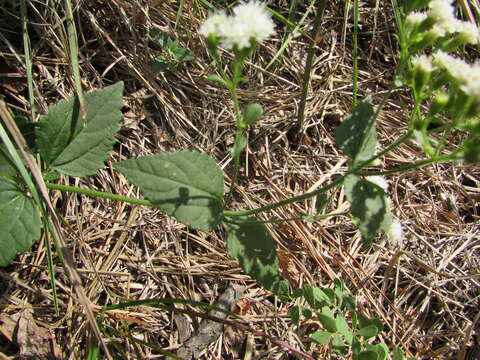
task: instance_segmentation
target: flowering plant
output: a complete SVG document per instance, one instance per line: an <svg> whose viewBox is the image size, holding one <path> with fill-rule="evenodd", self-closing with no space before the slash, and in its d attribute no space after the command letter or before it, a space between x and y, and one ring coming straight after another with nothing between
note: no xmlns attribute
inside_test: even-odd
<svg viewBox="0 0 480 360"><path fill-rule="evenodd" d="M480 43L479 29L474 25L455 18L451 0L415 0L405 5L399 33L400 55L399 68L388 92L376 110L368 97L357 104L337 128L335 135L336 144L349 159L346 174L317 190L254 209L234 211L229 209L239 174L240 157L247 146L245 131L261 119L263 110L260 104L252 103L241 108L237 88L240 83L246 81L243 72L246 60L254 51L257 45L275 34L274 24L266 8L258 2L243 3L235 7L232 16L220 11L211 15L200 28L218 72L208 78L229 89L234 108L236 132L232 155L234 167L229 190L225 195L223 172L209 155L187 151L162 153L115 163L114 167L140 189L146 200L142 200L47 182L46 188L78 193L158 208L191 228L207 231L224 225L228 253L238 260L243 270L261 285L288 302L303 296L317 313L320 321L326 330L317 336L318 343L330 341L344 352L347 345L351 346L354 359L385 359L387 355L384 343L370 346L359 341L379 334L381 327L374 319L356 319L355 303L344 293L343 282L336 282L336 291L306 287L293 291L281 276L274 242L264 224L295 220L313 221L330 216L347 216L358 226L366 246L371 245L379 233L384 232L392 242L399 244L405 235L401 225L391 214L386 175L404 172L437 162L458 161L478 162L480 158L480 62L470 64L450 54L460 46ZM80 111L78 103L74 97L50 107L35 129L35 150L44 163L45 172L36 178L54 178L58 173L77 177L92 175L103 166L120 126L123 84L119 83L85 95L81 102L87 111ZM2 212L0 242L5 249L0 255L0 266L7 265L18 251L24 251L41 236L42 220L55 213L53 208L41 205L46 193L37 190L14 147L26 151L28 144L20 142L13 144L1 125L0 135L5 145L0 146L0 208ZM379 148L376 131L376 121L381 109L395 88L401 85L411 90L414 104L404 133L384 149ZM346 197L352 206L349 212L323 214L324 207L318 207L315 214L301 214L296 218L261 220L256 215L299 201L322 196L339 186L344 186ZM376 168L376 160L407 141L415 141L423 150L426 158L407 165L385 170ZM452 131L460 131L464 140L455 151L445 152L445 145ZM12 133L19 132L7 111L0 107L0 114ZM233 57L226 71L219 47L232 51ZM351 327L337 309L352 311ZM302 311L302 316L312 316L312 311ZM31 173L36 175L40 171L31 166ZM297 307L295 316L298 320L301 310Z"/></svg>

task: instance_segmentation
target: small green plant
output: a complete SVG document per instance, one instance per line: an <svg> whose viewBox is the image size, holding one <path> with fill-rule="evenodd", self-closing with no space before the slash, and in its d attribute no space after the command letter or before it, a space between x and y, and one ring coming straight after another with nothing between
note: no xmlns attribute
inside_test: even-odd
<svg viewBox="0 0 480 360"><path fill-rule="evenodd" d="M160 72L175 69L179 69L184 63L195 59L195 54L189 49L181 47L178 40L172 40L166 33L155 27L150 28L150 34L155 42L162 48L162 54L155 57L153 65L153 72Z"/></svg>
<svg viewBox="0 0 480 360"><path fill-rule="evenodd" d="M307 284L296 290L288 300L305 299L306 305L296 305L290 308L289 314L294 324L299 325L302 318L306 320L316 319L324 329L315 332L310 335L310 342L322 345L329 344L331 352L355 360L385 360L390 352L384 341L376 341L375 345L371 343L383 330L383 323L377 318L369 318L359 313L355 299L347 293L342 280L336 279L334 283L334 289L313 287ZM394 348L391 352L395 360L404 359L403 351L399 348Z"/></svg>
<svg viewBox="0 0 480 360"><path fill-rule="evenodd" d="M384 232L393 240L401 240L403 233L401 225L390 212L387 183L383 176L408 171L433 163L453 161L479 162L480 137L480 64L471 65L447 53L466 43L479 42L478 29L455 19L450 1L414 1L415 6L405 10L399 19L400 66L389 91L375 110L370 97L359 101L337 129L335 136L336 144L350 160L347 172L320 189L255 209L235 211L229 209L239 174L240 157L247 147L246 130L261 120L263 109L259 103L240 104L237 89L240 83L248 81L243 74L245 62L259 43L274 34L274 25L265 9L255 2L239 5L233 9L233 16L220 11L210 16L200 29L217 69L209 78L229 90L233 103L236 129L234 146L232 150L233 174L229 189L225 191L223 171L209 155L196 152L184 151L156 154L115 163L114 167L131 183L138 186L145 200L47 182L47 188L95 196L158 208L193 229L207 231L224 226L228 253L238 260L243 270L266 289L288 301L303 297L311 308L292 307L290 314L294 323L298 323L301 314L306 317L316 316L325 329L312 335L312 341L323 344L330 342L332 350L344 355L349 351L355 359L385 359L389 350L384 343L371 344L366 341L378 335L383 327L378 320L365 318L358 312L354 299L344 293L343 282L337 281L333 290L305 286L301 289L290 289L281 276L274 242L264 224L281 220L260 220L256 215L299 201L316 197L322 198L320 210L328 203L329 190L342 186L351 205L350 215L361 232L365 246L370 246L379 232ZM50 107L34 128L34 146L29 151L38 153L42 161L45 179L53 179L59 174L78 177L94 175L103 165L115 142L115 135L120 129L123 83L119 83L85 94L81 98L73 97ZM45 213L26 190L24 170L21 177L18 155L1 123L0 134L3 144L0 148L0 243L0 266L6 266L18 252L27 251L40 236ZM395 88L400 86L411 89L414 103L405 131L387 147L380 149L377 141L376 124L379 113ZM422 148L426 157L407 165L384 170L376 168L376 160L407 141L412 141ZM167 54L158 61L160 70L178 66L194 57L190 51L181 47L158 29L152 29L152 35ZM444 147L453 131L462 133L462 142L453 152L447 152ZM233 61L225 66L219 51L220 45L233 53ZM301 214L296 218L283 220L314 220L320 217L344 215L332 213L312 216ZM403 359L403 353L396 348L393 359ZM436 7L440 2L448 11L440 13ZM412 11L427 5L431 8L424 12ZM425 49L434 55L423 55Z"/></svg>

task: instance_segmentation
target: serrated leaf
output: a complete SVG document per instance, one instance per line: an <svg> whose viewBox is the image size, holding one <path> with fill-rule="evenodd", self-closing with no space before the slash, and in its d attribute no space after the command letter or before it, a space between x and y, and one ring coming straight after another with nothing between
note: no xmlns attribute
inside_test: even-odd
<svg viewBox="0 0 480 360"><path fill-rule="evenodd" d="M0 266L7 266L17 253L26 251L31 248L32 243L40 238L41 222L40 216L36 208L34 200L26 196L14 181L0 177L0 246L2 250L0 252Z"/></svg>
<svg viewBox="0 0 480 360"><path fill-rule="evenodd" d="M49 167L67 175L78 176L94 175L98 169L102 168L115 141L115 135L120 129L120 121L122 117L121 109L123 105L122 100L123 82L119 82L111 86L90 92L84 95L85 104L88 110L87 117L83 120L77 99L73 97L67 100L63 100L48 109L48 114L41 117L36 132L37 147L43 159Z"/></svg>
<svg viewBox="0 0 480 360"><path fill-rule="evenodd" d="M330 338L332 335L333 334L327 331L317 331L311 335L311 340L316 343L322 345L327 344L330 339Z"/></svg>
<svg viewBox="0 0 480 360"><path fill-rule="evenodd" d="M337 146L341 148L352 161L353 165L357 164L370 158L375 154L377 142L376 138L375 113L370 98L366 98L355 106L352 110L351 114L347 116L337 128L335 138Z"/></svg>
<svg viewBox="0 0 480 360"><path fill-rule="evenodd" d="M252 103L254 104L250 104L244 109L243 116L243 120L246 125L250 126L255 124L259 121L263 114L263 110L261 105L257 103Z"/></svg>
<svg viewBox="0 0 480 360"><path fill-rule="evenodd" d="M375 336L379 333L379 329L374 325L369 325L364 327L363 327L358 331L358 335L361 336L365 337L367 339Z"/></svg>
<svg viewBox="0 0 480 360"><path fill-rule="evenodd" d="M376 234L380 231L385 220L388 215L387 198L385 191L383 189L371 182L363 179L355 175L348 175L344 180L344 186L347 198L351 205L351 211L354 216L359 219L359 228L362 234L365 245L370 245Z"/></svg>
<svg viewBox="0 0 480 360"><path fill-rule="evenodd" d="M139 187L142 194L157 207L169 215L174 217L179 221L199 230L210 230L217 226L222 218L222 199L224 191L223 175L221 170L212 158L206 154L186 151L179 151L171 153L160 153L117 163L113 166L124 175L129 182Z"/></svg>
<svg viewBox="0 0 480 360"><path fill-rule="evenodd" d="M229 255L237 259L244 271L261 285L268 290L276 294L280 290L282 281L279 272L279 261L276 252L275 243L268 233L264 225L258 221L255 217L235 217L235 223L226 223L227 241L227 247Z"/></svg>
<svg viewBox="0 0 480 360"><path fill-rule="evenodd" d="M335 333L337 330L336 322L334 318L330 316L323 313L320 313L316 315L318 316L319 320L325 329L330 332Z"/></svg>

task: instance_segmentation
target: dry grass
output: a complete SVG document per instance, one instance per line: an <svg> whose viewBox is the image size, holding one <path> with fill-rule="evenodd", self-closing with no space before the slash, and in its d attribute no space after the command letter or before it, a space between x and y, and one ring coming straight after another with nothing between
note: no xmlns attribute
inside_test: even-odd
<svg viewBox="0 0 480 360"><path fill-rule="evenodd" d="M365 314L379 317L385 324L384 341L401 346L408 354L427 359L475 359L480 352L480 323L478 319L480 288L480 240L479 235L480 169L460 164L435 165L389 178L392 211L407 229L404 244L392 244L379 237L371 250L362 250L359 233L347 218L337 217L312 223L294 222L268 227L278 246L284 275L295 287L307 283L328 287L339 276L356 296ZM232 107L226 90L215 87L204 79L212 70L202 39L195 33L207 12L188 0L177 29L173 30L179 2L158 0L80 1L75 12L79 32L80 66L84 89L94 89L121 80L125 81L125 124L111 158L112 162L155 152L186 149L209 153L223 167L227 184L232 166L229 151L233 147L234 131ZM52 191L52 200L65 222L65 230L88 295L97 308L122 301L167 297L214 302L223 288L231 284L247 285L244 296L250 307L243 316L243 321L304 351L305 344L299 336L307 327L295 328L286 315L289 306L276 300L250 280L226 253L223 231L193 232L157 210ZM234 209L253 208L296 195L328 183L348 168L344 157L334 144L334 129L349 111L352 103L351 29L342 5L328 2L322 40L316 56L303 136L299 142L293 142L286 136L295 119L308 40L301 36L294 39L279 62L264 70L279 47L279 37L260 48L247 67L250 80L239 92L241 103L260 102L266 115L249 134L249 149L242 162L241 176L233 204ZM9 267L0 271L2 313L10 316L32 306L34 318L53 333L59 359L83 359L86 355L90 333L81 309L77 305L68 278L59 270L57 274L61 316L55 316L46 263L45 238L28 253L19 256ZM36 96L40 113L58 100L73 94L74 88L61 27L55 14L63 15L63 10L48 8L45 1L28 1ZM389 2L384 2L377 8L363 2L361 11L360 62L360 97L371 95L377 104L395 70L395 26ZM119 332L110 341L117 343L124 359L152 359L161 357L151 348L133 343L130 337L173 351L179 346L177 325L170 313L145 307L108 313L103 323ZM19 8L3 1L0 30L0 92L15 113L28 115L28 107ZM148 37L148 28L157 25L196 53L197 59L179 70L157 74L151 72L152 59L159 51ZM384 147L403 133L408 94L399 90L385 108L378 123L379 141ZM96 177L77 179L62 177L59 182L137 197L138 191L108 164ZM204 359L231 359L247 334L227 332L204 352ZM419 148L410 142L382 160L386 168L409 163L422 156ZM292 358L282 350L259 337L254 339L256 355L271 359ZM287 218L311 211L312 200L272 211L267 217ZM337 190L328 211L348 211L344 192ZM1 353L20 359L16 345L0 345ZM313 346L309 351L318 358L328 358L325 347ZM286 14L287 2L279 0L273 7Z"/></svg>

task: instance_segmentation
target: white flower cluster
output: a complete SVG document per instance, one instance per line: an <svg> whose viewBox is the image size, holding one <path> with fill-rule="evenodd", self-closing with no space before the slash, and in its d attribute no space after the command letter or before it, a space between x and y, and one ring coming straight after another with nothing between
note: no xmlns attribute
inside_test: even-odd
<svg viewBox="0 0 480 360"><path fill-rule="evenodd" d="M466 95L474 97L478 100L480 100L480 61L473 64L469 64L463 60L455 57L439 49L433 56L433 63L440 68L444 68L449 74L459 82L460 88Z"/></svg>
<svg viewBox="0 0 480 360"><path fill-rule="evenodd" d="M233 8L233 16L228 16L223 12L219 12L210 16L200 28L199 33L207 37L214 36L219 38L223 47L227 49L233 49L235 48L239 50L250 47L255 42L262 42L274 34L274 24L267 10L261 4L256 1L251 1L248 3L243 3Z"/></svg>
<svg viewBox="0 0 480 360"><path fill-rule="evenodd" d="M408 15L406 19L406 23L415 26L420 24L428 18L431 18L435 23L429 32L436 37L442 37L448 34L458 34L465 43L476 44L480 44L480 32L477 26L471 22L459 20L455 16L455 10L452 4L453 0L431 0L429 3L429 10L426 12L413 12Z"/></svg>
<svg viewBox="0 0 480 360"><path fill-rule="evenodd" d="M424 54L416 56L412 57L411 61L414 68L426 73L430 73L436 70L436 66L433 64L432 59L431 57Z"/></svg>

